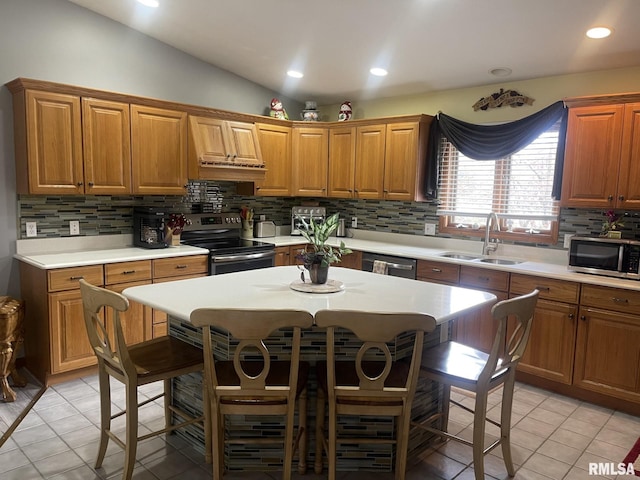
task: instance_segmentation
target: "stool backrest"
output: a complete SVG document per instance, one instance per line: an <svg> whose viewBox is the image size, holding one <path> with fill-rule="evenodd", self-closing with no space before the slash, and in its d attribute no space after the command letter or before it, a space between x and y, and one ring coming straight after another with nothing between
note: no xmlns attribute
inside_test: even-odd
<svg viewBox="0 0 640 480"><path fill-rule="evenodd" d="M427 315L408 313L384 313L341 310L321 310L316 313L315 320L318 327L327 328L327 381L329 400L335 395L335 391L339 391L341 395L359 397L365 396L392 395L405 396L415 391L424 340L424 333L433 331L436 327L435 320ZM355 365L359 383L358 387L341 387L335 383L335 328L344 328L349 330L362 342L356 354ZM387 344L406 331L415 333L411 359L405 385L389 387L385 386L394 360ZM374 373L366 371L366 355L369 350L380 350L384 359L384 365L381 371Z"/></svg>
<svg viewBox="0 0 640 480"><path fill-rule="evenodd" d="M516 367L520 360L526 348L529 338L539 291L535 290L528 294L501 301L494 305L491 312L494 319L498 321L498 330L486 365L478 379L478 383L489 382L496 376ZM507 339L509 319L516 322L514 331Z"/></svg>
<svg viewBox="0 0 640 480"><path fill-rule="evenodd" d="M130 358L123 332L119 313L126 311L129 307L129 303L126 297L118 293L89 284L83 279L79 279L80 287L83 305L85 324L90 343L100 362L104 362L106 367L111 369L115 375L122 374L134 379L136 375L136 368ZM99 315L103 312L103 308L112 309L114 314L113 329L111 336L105 326L105 320Z"/></svg>
<svg viewBox="0 0 640 480"><path fill-rule="evenodd" d="M203 328L203 339L205 374L211 398L215 399L222 395L229 397L290 397L291 404L295 398L300 357L301 328L311 328L314 319L308 312L293 310L255 310L202 308L194 310L189 319L194 326ZM291 340L289 381L287 385L272 387L265 384L270 370L271 356L264 341L276 330L292 328L293 332ZM240 383L238 386L220 385L214 357L214 346L212 340L212 328L224 330L239 342L233 355L233 366ZM244 350L256 349L261 357L262 369L258 372L243 370L247 365L242 359ZM250 362L258 365L260 361Z"/></svg>

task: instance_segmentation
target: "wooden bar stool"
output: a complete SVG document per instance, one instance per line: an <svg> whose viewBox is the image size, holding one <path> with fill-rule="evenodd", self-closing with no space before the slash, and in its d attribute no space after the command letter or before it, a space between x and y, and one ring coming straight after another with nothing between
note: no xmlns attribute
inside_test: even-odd
<svg viewBox="0 0 640 480"><path fill-rule="evenodd" d="M190 318L194 326L203 328L203 341L205 357L205 376L210 402L213 437L213 480L220 480L224 473L224 444L258 444L279 443L284 445L283 480L290 480L292 471L292 460L297 446L299 450L299 473L304 473L306 468L306 386L309 368L309 363L300 360L301 328L311 328L314 319L310 313L296 310L251 310L202 308L192 311ZM245 437L229 434L225 436L225 419L227 415L281 416L285 419L284 435L270 438ZM292 329L291 348L284 349L288 359L273 359L264 341L274 332L281 329ZM233 360L219 360L214 358L214 348L212 340L212 329L221 330L238 342L233 355ZM294 417L296 401L299 405L299 423L298 434L294 440ZM282 350L283 346L279 344L275 350Z"/></svg>
<svg viewBox="0 0 640 480"><path fill-rule="evenodd" d="M23 329L24 302L7 296L0 296L0 383L2 387L2 395L5 402L14 402L17 397L15 391L11 389L8 380L8 376L11 375L14 386L23 387L28 383L25 379L19 375L15 367L16 357L23 340L24 327Z"/></svg>
<svg viewBox="0 0 640 480"><path fill-rule="evenodd" d="M515 475L510 446L510 432L512 407L516 368L527 345L539 291L535 290L529 294L499 302L492 309L492 316L499 322L498 329L490 355L475 349L453 341L443 343L426 351L423 357L420 375L443 385L445 400L443 411L416 425L444 438L458 441L472 447L475 476L476 480L484 480L484 456L500 444L502 448L503 458L509 476ZM450 402L469 412L474 414L473 431L473 441L446 432ZM503 386L500 423L487 418L487 398L490 391L501 385ZM474 410L450 399L451 386L476 393ZM500 428L500 437L485 449L484 438L486 421ZM508 321L511 317L515 323L512 335L507 339ZM437 422L438 428L430 426Z"/></svg>
<svg viewBox="0 0 640 480"><path fill-rule="evenodd" d="M323 448L327 455L329 480L336 480L337 444L375 444L388 443L396 445L395 480L403 480L405 476L412 403L415 393L423 347L424 333L433 331L437 325L431 316L414 313L373 313L357 311L321 310L315 314L316 326L327 329L327 362L317 362L318 391L317 404L315 473L321 473ZM339 437L336 418L340 415L384 417L393 417L396 423L396 438L380 438L372 436L356 435ZM344 328L353 332L359 341L355 360L335 361L336 328ZM406 332L413 333L414 339L407 346L412 355L407 359L393 361L387 342ZM366 360L370 350L380 352L383 360ZM325 403L328 399L329 408L327 436L324 431Z"/></svg>
<svg viewBox="0 0 640 480"><path fill-rule="evenodd" d="M211 439L206 392L203 388L203 416L195 417L170 404L171 379L178 376L203 371L203 354L201 349L173 337L165 336L130 346L126 345L119 313L128 310L129 302L125 297L118 293L94 286L82 279L79 282L82 296L85 322L90 342L98 359L98 368L101 408L101 436L95 468L99 468L103 462L109 438L125 450L123 480L130 480L133 472L137 448L137 442L155 436L192 424L200 424L204 430L205 452L209 452ZM165 418L165 428L138 437L138 408L164 396ZM111 414L110 376L124 384L126 393L126 409L116 414ZM138 404L138 387L157 381L164 381L164 392ZM125 442L118 437L110 430L111 420L122 415L126 414L126 425ZM105 307L114 310L113 332L108 332L100 315ZM172 424L173 413L183 419L180 423ZM206 453L207 462L211 457Z"/></svg>

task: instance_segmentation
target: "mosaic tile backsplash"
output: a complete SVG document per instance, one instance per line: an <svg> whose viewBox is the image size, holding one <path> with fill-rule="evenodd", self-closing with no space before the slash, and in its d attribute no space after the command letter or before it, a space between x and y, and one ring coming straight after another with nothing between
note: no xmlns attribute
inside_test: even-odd
<svg viewBox="0 0 640 480"><path fill-rule="evenodd" d="M391 233L423 235L424 223L437 223L436 206L430 203L389 201L297 198L291 197L249 197L237 195L235 183L194 181L189 184L188 193L184 196L58 196L20 195L18 201L18 215L20 226L20 238L26 238L26 221L37 221L38 237L69 237L69 220L79 220L81 235L131 234L133 230L132 207L142 205L155 206L178 212L204 211L238 211L242 205L253 207L257 219L260 214L280 226L289 226L291 208L304 202L316 201L330 213L338 212L349 221L351 217L358 216L358 229ZM604 211L569 208L561 209L559 239L556 245L538 245L547 248L562 248L564 234L598 235L604 218ZM623 238L640 238L640 212L630 212L616 211L624 216ZM471 238L460 235L455 238ZM522 245L532 246L536 244L527 243Z"/></svg>

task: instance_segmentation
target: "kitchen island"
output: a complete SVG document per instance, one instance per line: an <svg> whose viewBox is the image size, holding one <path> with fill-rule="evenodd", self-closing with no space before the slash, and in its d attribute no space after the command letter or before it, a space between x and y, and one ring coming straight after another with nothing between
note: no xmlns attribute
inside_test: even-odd
<svg viewBox="0 0 640 480"><path fill-rule="evenodd" d="M425 349L433 346L449 338L449 322L454 318L484 307L496 301L496 296L481 291L392 277L331 266L329 278L343 284L344 289L335 293L318 294L295 291L289 285L300 278L300 270L293 265L128 288L122 293L130 299L167 312L170 317L170 334L195 345L202 346L201 331L190 324L189 315L197 308L300 309L314 314L321 309L342 309L385 312L416 312L430 316L429 329L433 331L425 337ZM364 470L392 471L395 454L391 445L366 445L361 448L356 445L344 445L338 452L338 469L343 471ZM258 470L281 469L281 452L264 448L257 449L243 445L234 445L227 466L233 470ZM442 396L440 386L421 380L413 405L412 417L418 421L442 409ZM303 332L301 356L312 364L325 356L325 332L315 327ZM172 400L179 406L195 413L202 408L202 393L186 387L196 379L176 380ZM373 435L388 436L393 435L394 425L390 420L378 421L348 418L339 420L346 427L370 431ZM433 436L419 428L410 434L409 457L415 457L429 447ZM224 332L215 332L216 353L223 359L230 359L234 345ZM392 350L396 359L404 358L412 353L404 347L411 339L407 334L396 337ZM202 432L195 428L186 432L186 438L203 448ZM316 381L313 372L308 385L309 397L315 397ZM348 335L345 331L345 347L336 354L349 357L352 353L348 346ZM307 465L313 464L314 447L310 445ZM309 425L313 425L315 413L311 407L308 412ZM253 428L256 419L246 421L247 428ZM274 342L287 341L286 332ZM273 430L273 425L264 423L264 431ZM314 443L313 428L309 428L310 442ZM233 422L234 428L239 423L244 428L243 420Z"/></svg>

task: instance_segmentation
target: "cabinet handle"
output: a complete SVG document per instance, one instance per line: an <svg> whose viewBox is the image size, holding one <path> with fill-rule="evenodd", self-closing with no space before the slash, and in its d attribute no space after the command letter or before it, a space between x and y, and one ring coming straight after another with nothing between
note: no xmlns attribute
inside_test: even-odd
<svg viewBox="0 0 640 480"><path fill-rule="evenodd" d="M226 156L226 158L230 158L231 156L232 155L228 153Z"/></svg>
<svg viewBox="0 0 640 480"><path fill-rule="evenodd" d="M188 268L188 265L180 264L182 265L176 265L176 269L184 269Z"/></svg>
<svg viewBox="0 0 640 480"><path fill-rule="evenodd" d="M620 298L612 297L612 301L615 303L620 303L627 304L629 303L628 299L624 298Z"/></svg>
<svg viewBox="0 0 640 480"><path fill-rule="evenodd" d="M621 201L624 201L625 198L624 195L621 195L617 198Z"/></svg>
<svg viewBox="0 0 640 480"><path fill-rule="evenodd" d="M431 271L437 273L441 273L442 271L441 269L437 268L432 268Z"/></svg>
<svg viewBox="0 0 640 480"><path fill-rule="evenodd" d="M481 276L480 277L479 275L478 280L486 282L487 282L491 279L489 277Z"/></svg>
<svg viewBox="0 0 640 480"><path fill-rule="evenodd" d="M71 276L70 279L72 281L83 279L84 279L84 276Z"/></svg>
<svg viewBox="0 0 640 480"><path fill-rule="evenodd" d="M234 161L237 157L237 154L234 154L233 157Z"/></svg>
<svg viewBox="0 0 640 480"><path fill-rule="evenodd" d="M586 321L587 319L585 315L581 315L580 318L582 321Z"/></svg>
<svg viewBox="0 0 640 480"><path fill-rule="evenodd" d="M83 182L79 181L78 183L77 181L77 185L78 187L83 186Z"/></svg>
<svg viewBox="0 0 640 480"><path fill-rule="evenodd" d="M574 314L572 313L568 315L568 318L571 320L575 319L574 318Z"/></svg>
<svg viewBox="0 0 640 480"><path fill-rule="evenodd" d="M127 275L136 273L136 271L134 270L126 270L128 271L123 271L122 273L123 275Z"/></svg>
<svg viewBox="0 0 640 480"><path fill-rule="evenodd" d="M607 198L607 199L610 203L613 199L613 195L609 195Z"/></svg>
<svg viewBox="0 0 640 480"><path fill-rule="evenodd" d="M94 182L88 182L89 187L93 187L94 186Z"/></svg>
<svg viewBox="0 0 640 480"><path fill-rule="evenodd" d="M534 288L540 291L550 292L550 287L538 286L537 286Z"/></svg>

